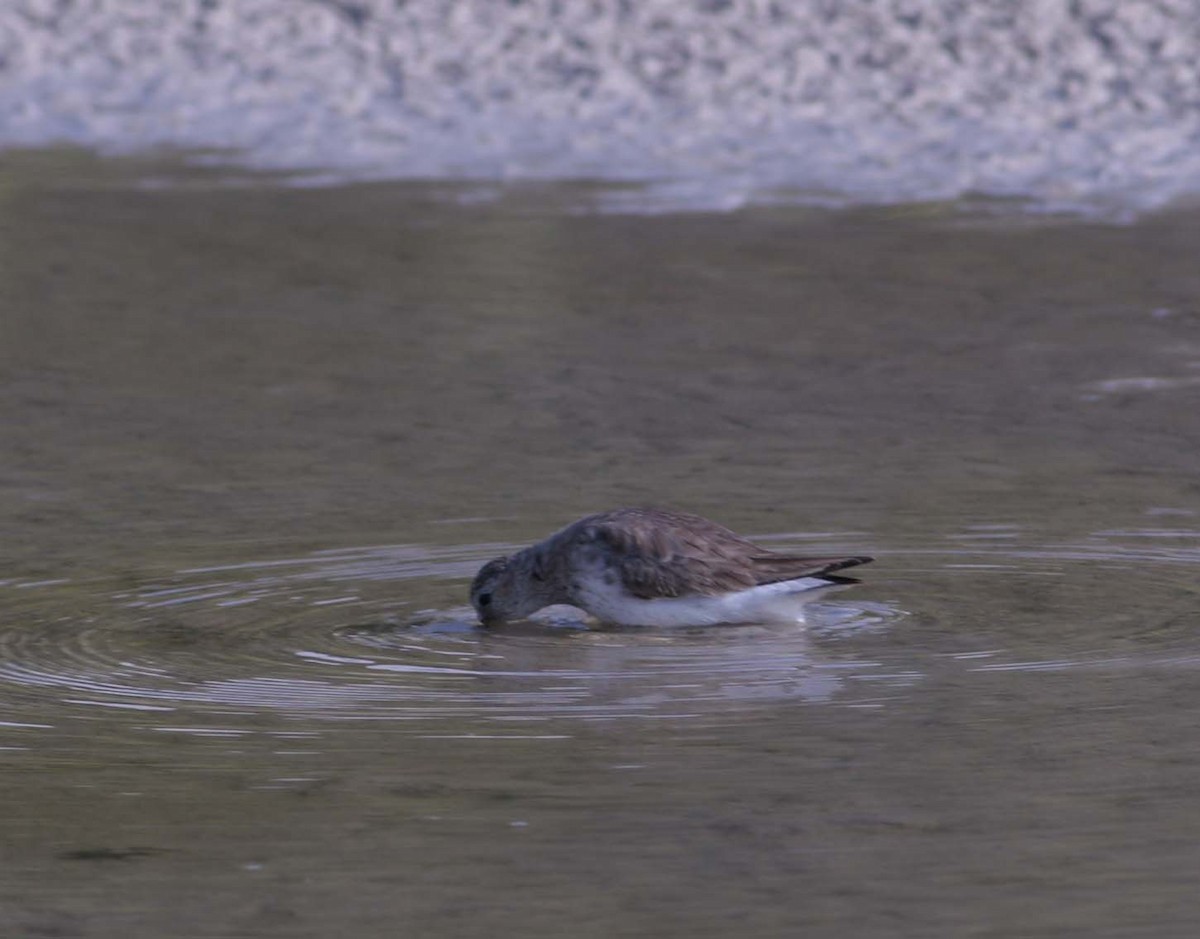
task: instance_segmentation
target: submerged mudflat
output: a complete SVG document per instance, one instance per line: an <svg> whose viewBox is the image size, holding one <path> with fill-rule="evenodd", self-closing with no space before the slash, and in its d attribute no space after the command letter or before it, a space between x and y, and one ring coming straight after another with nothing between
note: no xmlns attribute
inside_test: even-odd
<svg viewBox="0 0 1200 939"><path fill-rule="evenodd" d="M1186 935L1194 921L1199 763L1190 742L1200 710L1200 485L1200 311L1195 304L1199 217L1185 211L1123 226L1009 216L951 205L834 213L796 208L636 217L578 211L597 197L589 187L539 186L492 194L412 184L303 190L46 153L0 162L0 671L0 931L17 935L394 935L398 923L420 936L805 935ZM481 562L594 509L653 502L700 512L776 547L876 554L863 584L820 603L812 628L586 632L567 617L489 635L472 627L464 587Z"/></svg>

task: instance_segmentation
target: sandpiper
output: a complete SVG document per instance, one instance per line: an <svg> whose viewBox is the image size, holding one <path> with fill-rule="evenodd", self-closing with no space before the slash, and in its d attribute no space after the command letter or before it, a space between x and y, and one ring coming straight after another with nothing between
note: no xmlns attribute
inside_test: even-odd
<svg viewBox="0 0 1200 939"><path fill-rule="evenodd" d="M705 518L686 513L650 508L624 508L583 517L542 541L506 557L497 558L482 566L471 585L470 600L485 627L524 617L552 604L569 604L583 609L604 623L633 626L697 626L723 624L803 622L803 604L824 588L857 582L831 573L873 560L865 556L805 557L774 553Z"/></svg>

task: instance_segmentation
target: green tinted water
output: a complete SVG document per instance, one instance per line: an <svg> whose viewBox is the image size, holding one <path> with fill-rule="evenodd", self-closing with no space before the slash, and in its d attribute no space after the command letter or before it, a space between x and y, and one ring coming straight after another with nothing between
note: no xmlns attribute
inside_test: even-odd
<svg viewBox="0 0 1200 939"><path fill-rule="evenodd" d="M839 213L784 208L715 216L628 217L576 211L596 194L578 186L516 190L490 201L472 191L411 184L297 191L154 166L33 153L0 161L0 874L0 925L5 935L116 936L1063 936L1192 936L1197 923L1200 672L1200 325L1197 215L1182 213L1123 227L1015 219L946 207ZM648 502L698 511L773 545L876 554L861 586L827 599L807 635L775 628L589 633L557 621L489 635L471 627L465 584L480 562L591 510Z"/></svg>

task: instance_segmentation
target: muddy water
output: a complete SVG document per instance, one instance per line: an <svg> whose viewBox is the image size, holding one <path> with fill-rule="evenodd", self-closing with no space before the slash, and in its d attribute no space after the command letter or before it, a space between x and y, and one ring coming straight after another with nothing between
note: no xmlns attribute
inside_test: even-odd
<svg viewBox="0 0 1200 939"><path fill-rule="evenodd" d="M597 192L565 186L490 193L416 185L294 190L66 154L32 154L0 162L0 929L14 936L1192 936L1200 919L1200 750L1200 416L1200 219L1186 212L1116 228L948 206L832 214L791 208L708 216L631 217L591 212ZM566 615L488 635L470 624L464 585L481 561L592 509L647 501L698 510L779 547L875 553L862 585L823 600L807 633L775 628L590 632Z"/></svg>

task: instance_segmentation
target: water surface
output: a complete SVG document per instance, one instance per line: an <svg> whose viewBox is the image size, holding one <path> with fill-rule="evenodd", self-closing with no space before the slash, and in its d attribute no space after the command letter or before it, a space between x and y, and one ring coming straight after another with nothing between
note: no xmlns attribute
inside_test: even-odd
<svg viewBox="0 0 1200 939"><path fill-rule="evenodd" d="M836 213L794 209L644 218L580 213L596 191L572 186L521 188L481 203L467 190L412 184L295 191L186 174L158 165L45 154L0 162L0 565L0 924L5 934L79 936L574 935L595 936L1191 936L1196 927L1200 557L1197 217L1182 212L1118 228L981 213L950 205ZM822 600L808 629L586 630L567 616L489 633L471 623L465 586L478 564L593 509L645 501L700 511L777 548L874 553L861 585Z"/></svg>

